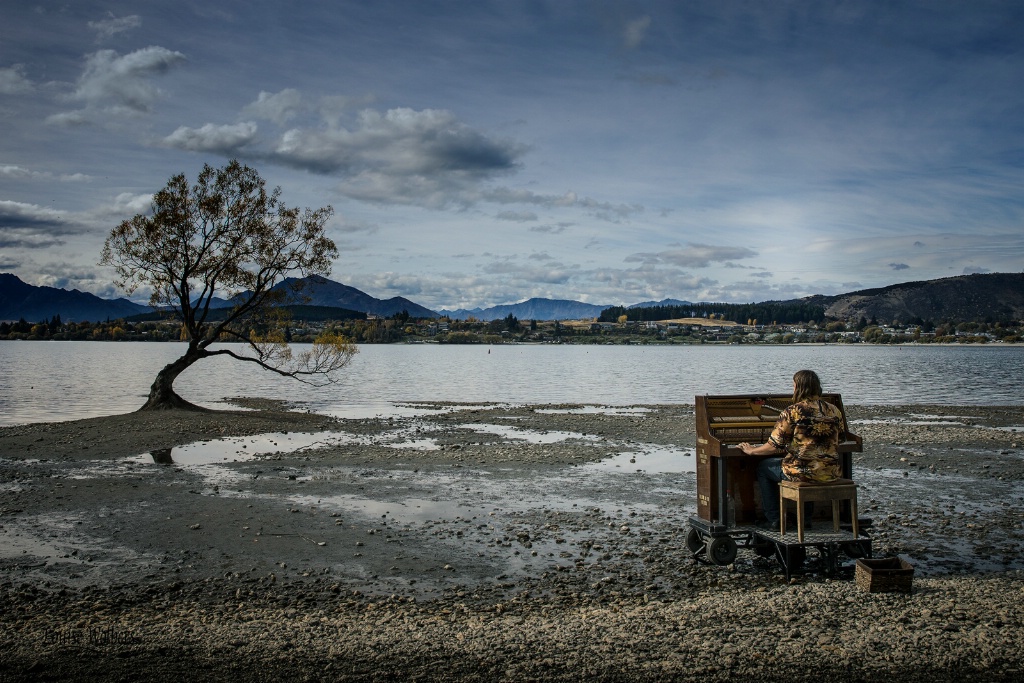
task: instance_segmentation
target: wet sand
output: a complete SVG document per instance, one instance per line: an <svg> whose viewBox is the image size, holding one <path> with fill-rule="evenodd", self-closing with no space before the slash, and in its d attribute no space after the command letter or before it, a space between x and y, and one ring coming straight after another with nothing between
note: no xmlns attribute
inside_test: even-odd
<svg viewBox="0 0 1024 683"><path fill-rule="evenodd" d="M699 676L707 680L883 680L914 668L916 680L1019 679L1024 675L1024 635L1017 605L1024 595L1024 408L1010 407L847 406L852 430L864 437L865 451L854 458L863 517L869 517L875 557L902 556L915 566L913 594L866 594L851 580L852 559L837 578L826 577L812 561L788 583L774 560L744 550L728 568L698 563L684 545L686 522L695 509L693 410L687 406L632 407L415 404L339 419L256 399L243 399L247 411L143 414L0 428L0 627L0 679L168 680L197 671L210 680L664 680Z"/></svg>

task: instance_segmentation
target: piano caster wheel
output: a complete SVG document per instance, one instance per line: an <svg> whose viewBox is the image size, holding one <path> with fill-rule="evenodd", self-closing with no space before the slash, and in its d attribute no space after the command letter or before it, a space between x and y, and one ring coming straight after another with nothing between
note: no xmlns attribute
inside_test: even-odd
<svg viewBox="0 0 1024 683"><path fill-rule="evenodd" d="M737 555L737 546L734 540L728 536L713 538L707 546L707 554L710 562L717 565L727 565L732 564Z"/></svg>
<svg viewBox="0 0 1024 683"><path fill-rule="evenodd" d="M690 528L686 536L686 545L689 551L694 555L696 555L702 551L704 547L704 542L698 531L694 528Z"/></svg>

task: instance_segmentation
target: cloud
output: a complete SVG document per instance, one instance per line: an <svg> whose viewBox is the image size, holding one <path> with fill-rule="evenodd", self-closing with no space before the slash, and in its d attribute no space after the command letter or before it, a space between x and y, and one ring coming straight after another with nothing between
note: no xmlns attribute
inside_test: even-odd
<svg viewBox="0 0 1024 683"><path fill-rule="evenodd" d="M365 108L351 127L293 128L283 133L273 151L259 153L261 158L318 174L343 176L340 192L351 198L374 203L412 205L433 208L470 205L480 199L479 183L515 170L524 148L513 142L493 139L461 122L450 112L443 110L396 108L383 113Z"/></svg>
<svg viewBox="0 0 1024 683"><path fill-rule="evenodd" d="M888 264L890 268L896 271L909 269L911 267L904 263L899 263L893 262Z"/></svg>
<svg viewBox="0 0 1024 683"><path fill-rule="evenodd" d="M627 22L624 33L624 44L626 48L631 50L640 46L644 39L647 31L651 23L651 18L648 16L643 16L631 21Z"/></svg>
<svg viewBox="0 0 1024 683"><path fill-rule="evenodd" d="M482 270L487 275L514 276L516 280L524 284L528 283L552 285L563 285L569 282L578 269L558 264L553 264L542 267L535 267L527 266L509 259L502 259L485 265Z"/></svg>
<svg viewBox="0 0 1024 683"><path fill-rule="evenodd" d="M97 42L102 42L109 39L119 33L140 27L142 23L141 17L137 15L130 15L122 17L115 17L112 13L108 13L109 18L101 21L91 21L87 23L88 27L97 33Z"/></svg>
<svg viewBox="0 0 1024 683"><path fill-rule="evenodd" d="M558 223L553 225L546 225L532 226L528 229L533 232L552 234L558 234L562 233L573 224L569 223Z"/></svg>
<svg viewBox="0 0 1024 683"><path fill-rule="evenodd" d="M64 289L77 289L91 293L103 298L112 299L124 296L124 292L118 290L111 280L109 273L104 270L61 261L40 265L37 270L38 274L33 280L37 286L46 286ZM136 293L135 299L143 301L148 297L147 293L143 293L141 288ZM143 294L146 296L140 299Z"/></svg>
<svg viewBox="0 0 1024 683"><path fill-rule="evenodd" d="M59 238L43 235L25 233L15 230L9 231L0 227L0 248L43 249L65 245L66 241Z"/></svg>
<svg viewBox="0 0 1024 683"><path fill-rule="evenodd" d="M276 93L261 91L256 101L247 104L239 114L282 124L306 112L320 115L318 126L295 126L281 133L270 145L257 145L257 124L252 121L226 125L208 123L200 128L180 127L161 141L167 146L192 151L203 151L275 163L317 174L342 177L339 192L349 198L370 203L421 207L432 209L465 208L479 203L520 204L555 209L576 207L601 220L619 222L645 210L641 205L598 201L569 191L562 194L541 194L529 190L487 186L495 178L515 172L527 147L514 141L494 138L465 124L448 110L397 108L382 112L367 108L361 109L349 125L341 125L342 111L359 100L342 97L325 97L312 107L298 90L286 89ZM540 220L538 214L528 211L500 211L497 219L524 222Z"/></svg>
<svg viewBox="0 0 1024 683"><path fill-rule="evenodd" d="M0 246L10 248L38 249L67 244L65 237L104 234L121 221L134 215L149 213L152 203L152 194L121 193L111 200L84 211L60 211L22 202L0 201Z"/></svg>
<svg viewBox="0 0 1024 683"><path fill-rule="evenodd" d="M538 220L538 217L536 213L528 211L503 211L498 213L496 217L500 220L518 222L530 222Z"/></svg>
<svg viewBox="0 0 1024 683"><path fill-rule="evenodd" d="M31 204L5 200L0 200L0 230L17 229L44 229L62 233L70 232L65 214L61 212Z"/></svg>
<svg viewBox="0 0 1024 683"><path fill-rule="evenodd" d="M617 222L633 215L644 211L644 207L638 204L616 204L609 202L601 202L588 197L580 197L574 192L567 192L561 195L550 195L538 194L528 190L515 190L507 188L496 188L481 193L479 198L485 201L504 204L526 204L535 205L547 208L565 208L572 207L581 208L596 217L611 222Z"/></svg>
<svg viewBox="0 0 1024 683"><path fill-rule="evenodd" d="M50 180L56 180L62 182L79 182L91 180L91 176L79 173L71 174L55 174L43 171L35 171L18 166L12 165L0 166L0 176L15 179Z"/></svg>
<svg viewBox="0 0 1024 683"><path fill-rule="evenodd" d="M31 204L0 199L0 248L42 249L64 245L66 236L82 232L82 226L67 213Z"/></svg>
<svg viewBox="0 0 1024 683"><path fill-rule="evenodd" d="M5 94L9 95L20 94L31 92L34 88L33 84L24 76L24 69L22 65L18 64L11 67L4 68L0 68L0 94Z"/></svg>
<svg viewBox="0 0 1024 683"><path fill-rule="evenodd" d="M123 215L127 214L134 215L142 213L147 213L151 208L153 198L153 194L143 194L121 193L116 196L112 204L108 207L102 208L94 212L98 215Z"/></svg>
<svg viewBox="0 0 1024 683"><path fill-rule="evenodd" d="M257 131L257 124L251 121L230 125L216 125L208 123L198 129L181 126L162 140L167 146L190 151L214 152L230 156L236 154L255 139Z"/></svg>
<svg viewBox="0 0 1024 683"><path fill-rule="evenodd" d="M276 93L260 92L256 101L245 106L240 114L243 116L268 120L281 125L285 124L299 114L303 109L302 97L298 90L292 89L286 89Z"/></svg>
<svg viewBox="0 0 1024 683"><path fill-rule="evenodd" d="M456 119L452 112L430 109L419 111L407 108L396 108L383 113L368 109L361 111L355 128L311 129L293 128L283 135L274 153L275 160L310 171L370 177L376 176L427 179L440 175L449 179L487 177L512 170L521 151L520 146L493 140Z"/></svg>
<svg viewBox="0 0 1024 683"><path fill-rule="evenodd" d="M691 244L685 247L654 253L639 253L630 255L625 258L625 262L640 262L648 265L663 264L689 268L706 268L713 262L720 262L755 257L758 253L745 247L718 246L699 244Z"/></svg>
<svg viewBox="0 0 1024 683"><path fill-rule="evenodd" d="M182 53L155 46L150 46L123 56L112 50L101 50L87 56L85 68L70 99L86 103L87 108L100 110L108 113L127 114L147 114L161 93L150 81L151 77L165 72L186 59Z"/></svg>
<svg viewBox="0 0 1024 683"><path fill-rule="evenodd" d="M45 123L56 126L65 127L71 127L87 125L91 122L87 111L81 110L77 110L70 112L63 112L46 117Z"/></svg>
<svg viewBox="0 0 1024 683"><path fill-rule="evenodd" d="M975 274L984 274L992 272L987 268L972 266L968 266L963 269L962 274L966 275Z"/></svg>

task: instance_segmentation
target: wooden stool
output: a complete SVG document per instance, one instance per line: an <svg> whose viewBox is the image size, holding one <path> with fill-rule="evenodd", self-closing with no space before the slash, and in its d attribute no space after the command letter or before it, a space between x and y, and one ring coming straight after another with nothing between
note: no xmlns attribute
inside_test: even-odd
<svg viewBox="0 0 1024 683"><path fill-rule="evenodd" d="M780 508L780 534L784 536L786 528L786 499L796 501L797 511L797 524L798 542L803 544L804 534L804 502L832 501L833 527L835 532L839 532L839 502L845 500L850 500L853 536L859 538L857 502L857 486L854 481L847 479L838 479L827 483L819 483L783 480L779 484Z"/></svg>

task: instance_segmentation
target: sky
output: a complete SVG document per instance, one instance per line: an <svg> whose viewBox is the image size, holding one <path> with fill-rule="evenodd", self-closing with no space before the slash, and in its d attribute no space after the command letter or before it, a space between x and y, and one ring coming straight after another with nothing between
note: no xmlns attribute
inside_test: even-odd
<svg viewBox="0 0 1024 683"><path fill-rule="evenodd" d="M234 158L256 169L290 206L335 208L327 231L340 250L329 277L381 299L400 295L434 310L485 307L543 297L609 305L676 299L723 302L781 300L966 274L1024 271L1024 4L1016 0L755 1L471 0L192 1L3 0L0 7L0 267L27 282L117 297L112 269L98 265L103 241L117 223L149 210L151 196L179 172L193 181L205 163L219 168Z"/></svg>

